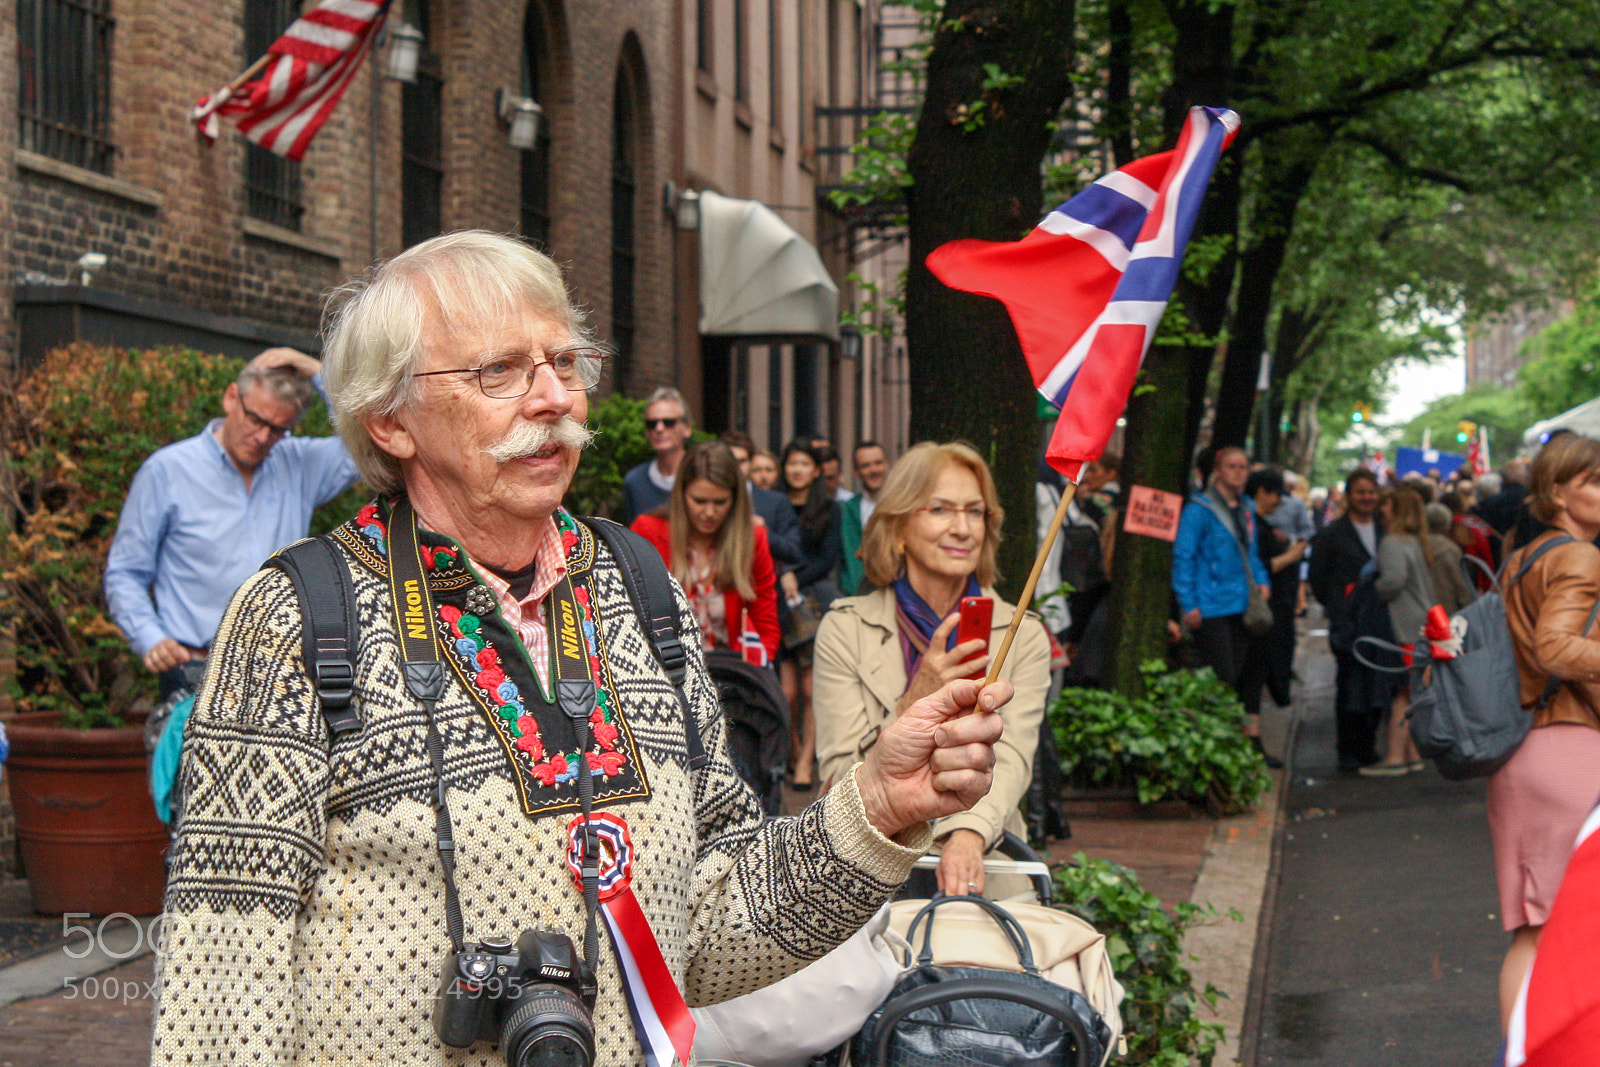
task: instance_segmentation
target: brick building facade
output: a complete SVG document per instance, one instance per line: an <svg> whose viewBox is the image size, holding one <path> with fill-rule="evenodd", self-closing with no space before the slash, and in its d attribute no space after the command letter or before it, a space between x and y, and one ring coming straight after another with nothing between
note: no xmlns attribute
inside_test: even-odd
<svg viewBox="0 0 1600 1067"><path fill-rule="evenodd" d="M696 234L679 229L664 190L707 190L761 202L818 249L835 283L851 269L850 241L815 192L837 161L817 161L817 107L857 103L868 77L871 0L394 0L388 30L405 23L424 31L422 74L413 86L383 76L390 45L381 41L298 166L269 157L224 124L218 142L209 145L187 118L197 99L238 77L300 10L293 0L19 0L0 11L0 154L14 163L0 170L0 257L12 298L0 301L0 343L25 360L76 336L127 345L173 342L245 356L275 342L313 348L325 291L372 262L434 232L474 227L525 234L559 260L598 331L622 351L608 386L639 396L664 381L718 408L709 423L748 426L772 441L794 429L833 433L842 445L870 428L856 408L857 373L824 338L768 338L753 358L742 339L712 349L714 382L704 382ZM534 151L512 149L496 105L500 90L535 98L543 110L544 130Z"/></svg>

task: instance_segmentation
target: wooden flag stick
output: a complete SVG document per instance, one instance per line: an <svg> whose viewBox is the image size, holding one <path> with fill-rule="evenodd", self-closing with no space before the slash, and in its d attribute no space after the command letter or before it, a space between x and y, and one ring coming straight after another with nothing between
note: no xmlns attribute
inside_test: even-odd
<svg viewBox="0 0 1600 1067"><path fill-rule="evenodd" d="M226 86L229 93L236 91L248 81L253 78L263 70L273 58L273 54L269 52L264 54L243 73Z"/></svg>
<svg viewBox="0 0 1600 1067"><path fill-rule="evenodd" d="M1069 481L1063 490L1060 503L1045 536L1042 540L1032 569L1018 600L1017 607L997 654L989 669L985 684L990 684L996 681L1026 611L1029 607L1049 550L1055 541L1065 520L1068 508L1075 495L1077 484Z"/></svg>

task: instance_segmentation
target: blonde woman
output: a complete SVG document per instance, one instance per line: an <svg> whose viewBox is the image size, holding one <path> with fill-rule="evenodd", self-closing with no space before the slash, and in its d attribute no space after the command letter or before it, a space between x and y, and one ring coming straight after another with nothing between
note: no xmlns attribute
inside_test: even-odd
<svg viewBox="0 0 1600 1067"><path fill-rule="evenodd" d="M1423 498L1416 489L1403 485L1385 493L1378 508L1385 532L1378 545L1376 592L1386 603L1395 639L1406 652L1405 661L1409 667L1413 646L1418 640L1429 609L1438 602L1431 579L1432 547L1428 541ZM1359 768L1358 774L1368 777L1395 777L1424 768L1408 727L1409 687L1404 684L1392 699L1385 753L1382 761Z"/></svg>
<svg viewBox="0 0 1600 1067"><path fill-rule="evenodd" d="M839 779L873 746L882 730L912 703L948 682L987 668L989 657L978 640L955 644L960 598L984 595L995 600L989 650L996 651L1016 609L993 590L1002 514L987 464L969 445L929 443L915 445L892 467L864 533L861 549L866 578L879 588L871 594L837 599L819 627L815 645L814 680L818 760L823 781ZM982 893L985 883L983 857L1006 829L1025 834L1018 806L1029 785L1049 681L1049 647L1043 625L1032 616L1020 628L1000 676L1012 682L1017 694L1001 713L1004 723L991 792L969 812L937 822L933 830L942 850L937 882L946 894Z"/></svg>
<svg viewBox="0 0 1600 1067"><path fill-rule="evenodd" d="M709 443L694 447L682 461L667 504L636 519L631 527L654 545L682 587L696 615L705 647L740 648L740 638L747 629L759 634L770 662L776 655L779 638L774 568L764 527L753 524L749 496L736 459L726 444Z"/></svg>

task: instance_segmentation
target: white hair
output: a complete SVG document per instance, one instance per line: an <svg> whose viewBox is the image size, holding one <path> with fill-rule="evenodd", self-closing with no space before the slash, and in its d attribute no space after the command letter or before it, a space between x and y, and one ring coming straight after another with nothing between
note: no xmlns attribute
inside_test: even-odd
<svg viewBox="0 0 1600 1067"><path fill-rule="evenodd" d="M438 315L445 330L480 329L498 324L527 309L561 324L575 342L590 342L581 312L573 306L556 262L518 238L481 231L464 231L433 238L410 248L331 292L324 318L324 376L332 403L335 427L369 486L382 495L402 488L400 463L370 440L362 419L396 412L414 399L413 375L427 364L422 339L429 314Z"/></svg>

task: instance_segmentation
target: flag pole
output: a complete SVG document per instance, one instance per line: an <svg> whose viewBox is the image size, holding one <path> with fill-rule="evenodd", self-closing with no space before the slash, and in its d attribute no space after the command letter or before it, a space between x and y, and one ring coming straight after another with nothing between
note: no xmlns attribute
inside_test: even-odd
<svg viewBox="0 0 1600 1067"><path fill-rule="evenodd" d="M1060 503L1044 537L1041 541L1036 558L1028 578L1018 598L1017 606L985 681L986 685L996 681L1029 605L1049 551L1058 536L1077 488L1076 482L1068 482L1063 489Z"/></svg>

